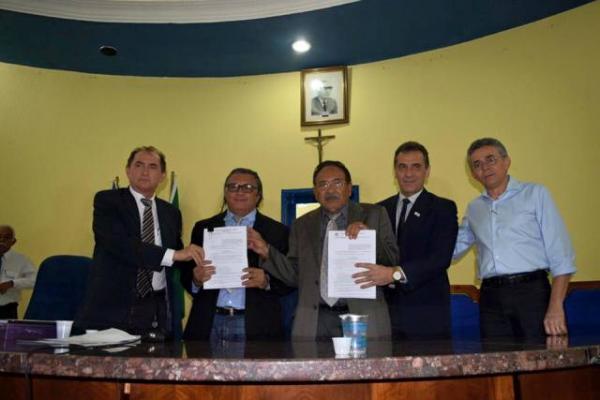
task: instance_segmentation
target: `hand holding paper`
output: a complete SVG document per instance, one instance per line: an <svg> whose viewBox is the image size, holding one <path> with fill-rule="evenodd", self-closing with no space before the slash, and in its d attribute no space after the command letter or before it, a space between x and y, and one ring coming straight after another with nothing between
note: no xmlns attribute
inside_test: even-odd
<svg viewBox="0 0 600 400"><path fill-rule="evenodd" d="M357 235L355 239L350 239L344 231L330 231L328 239L328 296L339 298L355 298L376 299L376 289L374 285L366 288L362 288L353 280L353 275L356 271L356 263L375 263L376 257L376 230L361 230Z"/></svg>
<svg viewBox="0 0 600 400"><path fill-rule="evenodd" d="M204 229L204 249L206 258L211 260L214 266L215 270L214 274L203 284L204 289L218 289L239 288L243 287L242 281L243 269L248 267L247 250L247 228L243 226L237 226L233 227L222 227L216 228L212 231Z"/></svg>

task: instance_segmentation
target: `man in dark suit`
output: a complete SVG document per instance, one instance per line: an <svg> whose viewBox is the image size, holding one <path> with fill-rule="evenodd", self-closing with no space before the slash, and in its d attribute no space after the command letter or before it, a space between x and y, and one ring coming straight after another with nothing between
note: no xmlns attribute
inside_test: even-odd
<svg viewBox="0 0 600 400"><path fill-rule="evenodd" d="M74 324L81 329L103 329L113 327L123 329L131 333L139 334L150 340L159 340L170 335L172 330L172 292L170 275L173 262L192 260L196 263L203 263L203 250L194 244L184 248L181 241L181 215L178 209L155 196L156 189L166 176L166 163L164 155L157 149L151 146L135 148L127 160L126 173L131 186L124 189L102 191L97 193L94 200L94 211L93 228L95 240L94 256L85 298Z"/></svg>
<svg viewBox="0 0 600 400"><path fill-rule="evenodd" d="M337 299L328 298L326 289L326 276L322 273L326 268L326 253L323 249L328 247L324 244L329 226L335 226L332 230L345 230L347 225L358 221L376 231L376 258L378 263L389 265L397 265L397 249L391 226L384 209L376 205L353 203L349 201L352 185L350 173L343 163L336 161L323 161L316 168L313 174L313 181L315 196L321 207L298 218L292 225L287 255L266 244L257 232L251 232L249 244L259 255L267 260L263 265L265 269L288 285L299 289L299 299L291 338L305 340L324 339L341 335L341 322L339 316L344 313L365 314L369 318L367 336L371 338L386 338L391 336L389 316L381 288L377 288L376 299L343 298ZM367 286L378 285L378 279L367 270L369 282Z"/></svg>
<svg viewBox="0 0 600 400"><path fill-rule="evenodd" d="M311 101L311 115L320 115L325 116L338 113L338 108L337 103L335 99L331 97L332 86L325 81L321 82L321 86L318 90L317 96L313 97Z"/></svg>
<svg viewBox="0 0 600 400"><path fill-rule="evenodd" d="M182 269L181 280L184 287L193 296L193 303L184 334L185 340L238 341L260 339L283 339L282 317L279 296L289 290L281 282L267 274L261 267L261 261L256 253L248 250L248 266L243 277L244 288L224 289L203 289L203 283L209 280L218 266L201 265L194 268L189 266ZM204 230L227 226L248 226L259 232L269 244L283 253L287 252L288 230L284 225L260 213L257 209L263 197L262 183L256 171L245 168L236 168L227 176L224 186L224 204L226 211L207 219L197 222L193 229L191 242L199 246L203 246Z"/></svg>
<svg viewBox="0 0 600 400"><path fill-rule="evenodd" d="M437 196L427 191L423 186L430 173L429 157L426 148L417 142L406 142L397 148L394 158L394 171L401 192L379 203L384 206L397 235L397 243L400 250L400 263L396 270L393 284L386 288L386 299L389 306L393 336L400 339L429 338L446 338L451 336L450 291L447 270L450 264L457 234L457 209L454 202Z"/></svg>

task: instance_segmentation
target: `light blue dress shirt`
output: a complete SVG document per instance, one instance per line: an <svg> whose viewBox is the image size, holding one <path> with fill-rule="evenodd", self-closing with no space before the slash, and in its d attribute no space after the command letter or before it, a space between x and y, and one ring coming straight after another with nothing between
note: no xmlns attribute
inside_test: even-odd
<svg viewBox="0 0 600 400"><path fill-rule="evenodd" d="M245 309L245 288L236 288L232 289L220 289L217 304L218 307L225 307L239 309ZM251 227L254 225L256 217L256 208L254 210L239 220L238 222L232 212L228 211L227 212L224 219L225 226L244 226Z"/></svg>
<svg viewBox="0 0 600 400"><path fill-rule="evenodd" d="M469 204L460 226L453 258L459 258L475 243L477 247L477 259L480 279L509 274L529 272L541 269L549 269L554 277L576 272L574 251L564 223L547 189L542 185L530 183L522 183L510 176L506 191L494 201L485 191Z"/></svg>

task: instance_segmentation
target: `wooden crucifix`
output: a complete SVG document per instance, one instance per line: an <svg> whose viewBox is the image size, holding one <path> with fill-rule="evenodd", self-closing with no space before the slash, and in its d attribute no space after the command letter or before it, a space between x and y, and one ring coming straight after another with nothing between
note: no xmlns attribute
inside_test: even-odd
<svg viewBox="0 0 600 400"><path fill-rule="evenodd" d="M305 141L316 146L318 150L318 159L320 164L323 160L323 149L324 145L326 142L335 138L335 135L329 135L323 136L321 130L322 129L318 129L318 136L309 137L305 137Z"/></svg>

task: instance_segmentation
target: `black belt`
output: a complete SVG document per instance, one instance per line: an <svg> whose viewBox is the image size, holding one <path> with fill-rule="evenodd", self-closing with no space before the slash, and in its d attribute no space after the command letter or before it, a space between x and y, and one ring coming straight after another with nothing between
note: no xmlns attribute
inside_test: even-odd
<svg viewBox="0 0 600 400"><path fill-rule="evenodd" d="M162 289L157 291L153 290L151 291L144 296L143 297L139 295L139 292L137 295L137 300L139 301L144 299L153 298L165 298L166 290L167 289Z"/></svg>
<svg viewBox="0 0 600 400"><path fill-rule="evenodd" d="M245 311L245 310L241 309L237 309L228 307L216 307L215 312L216 314L229 316L240 315L244 315Z"/></svg>
<svg viewBox="0 0 600 400"><path fill-rule="evenodd" d="M330 306L326 304L319 304L319 308L325 310L327 310L338 313L347 313L349 310L347 304L339 305L335 304L332 306Z"/></svg>
<svg viewBox="0 0 600 400"><path fill-rule="evenodd" d="M154 297L165 297L166 291L166 289L163 289L159 290L154 290L151 292L151 296Z"/></svg>
<svg viewBox="0 0 600 400"><path fill-rule="evenodd" d="M514 285L543 279L547 279L547 270L537 270L532 272L521 273L504 275L497 276L483 279L482 286L495 287L501 287Z"/></svg>

